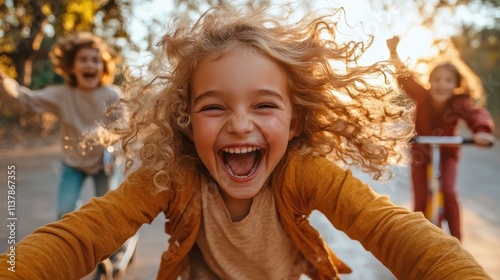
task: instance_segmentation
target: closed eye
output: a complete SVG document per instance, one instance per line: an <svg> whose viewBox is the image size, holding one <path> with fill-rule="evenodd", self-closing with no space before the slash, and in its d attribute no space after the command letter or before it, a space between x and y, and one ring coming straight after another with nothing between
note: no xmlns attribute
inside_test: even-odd
<svg viewBox="0 0 500 280"><path fill-rule="evenodd" d="M222 110L225 109L221 106L217 105L206 105L208 106L203 106L200 111L207 111L218 110Z"/></svg>
<svg viewBox="0 0 500 280"><path fill-rule="evenodd" d="M261 103L263 104L259 104L255 107L258 109L272 109L277 108L279 107L274 104L270 103Z"/></svg>

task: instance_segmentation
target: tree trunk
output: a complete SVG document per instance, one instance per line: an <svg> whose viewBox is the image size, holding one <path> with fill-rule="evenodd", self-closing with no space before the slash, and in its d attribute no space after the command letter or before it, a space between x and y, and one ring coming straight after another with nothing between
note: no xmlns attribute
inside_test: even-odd
<svg viewBox="0 0 500 280"><path fill-rule="evenodd" d="M47 17L43 13L41 9L42 7L42 0L30 0L30 4L33 10L33 20L31 24L29 37L22 39L12 56L16 68L17 76L17 80L20 84L28 86L31 84L32 61L34 56L39 49L44 36L43 32L43 28L47 21Z"/></svg>

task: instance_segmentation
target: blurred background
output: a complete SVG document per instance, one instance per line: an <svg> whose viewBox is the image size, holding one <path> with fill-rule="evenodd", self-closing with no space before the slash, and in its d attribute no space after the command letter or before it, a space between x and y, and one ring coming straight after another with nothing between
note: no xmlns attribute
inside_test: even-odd
<svg viewBox="0 0 500 280"><path fill-rule="evenodd" d="M385 40L395 35L401 38L399 53L417 73L421 73L424 81L429 63L433 58L446 56L463 61L464 66L478 75L484 88L488 108L500 124L500 0L424 0L402 1L393 0L327 1L298 0L292 3L299 17L308 11L324 7L344 7L345 11L339 19L339 39L369 41L373 35L373 43L359 62L368 63L389 58ZM257 7L263 5L284 3L282 1L256 0L252 1L202 0L0 0L0 68L20 83L34 89L64 81L53 70L47 53L57 37L76 31L91 31L104 38L119 51L122 57L122 64L139 69L148 62L148 52L158 40L167 26L168 19L176 13L187 13L196 17L210 5L237 2ZM21 116L0 105L0 140L14 140L34 134L44 136L54 133L57 129L57 119L48 114ZM123 80L120 74L114 82L118 84Z"/></svg>

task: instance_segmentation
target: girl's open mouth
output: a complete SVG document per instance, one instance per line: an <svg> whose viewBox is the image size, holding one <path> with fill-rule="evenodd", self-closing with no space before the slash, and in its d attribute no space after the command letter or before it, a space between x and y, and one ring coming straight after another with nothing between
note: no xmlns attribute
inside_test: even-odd
<svg viewBox="0 0 500 280"><path fill-rule="evenodd" d="M84 75L83 76L88 79L95 78L97 77L97 73L86 72L82 74Z"/></svg>
<svg viewBox="0 0 500 280"><path fill-rule="evenodd" d="M245 147L225 148L222 150L221 157L225 167L229 174L239 179L244 179L249 177L253 175L256 171L259 165L261 157L261 152L260 147L249 146Z"/></svg>

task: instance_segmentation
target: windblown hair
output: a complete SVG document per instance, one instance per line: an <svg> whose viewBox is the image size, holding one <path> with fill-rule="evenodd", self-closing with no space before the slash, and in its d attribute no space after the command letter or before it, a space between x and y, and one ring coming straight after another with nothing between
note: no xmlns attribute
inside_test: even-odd
<svg viewBox="0 0 500 280"><path fill-rule="evenodd" d="M101 38L89 32L78 32L62 38L53 46L49 55L54 66L56 72L64 77L65 81L72 87L76 87L76 77L71 73L78 51L85 48L91 48L99 50L100 56L104 65L104 70L99 84L112 84L115 77L116 65L119 60L119 58L114 50Z"/></svg>
<svg viewBox="0 0 500 280"><path fill-rule="evenodd" d="M382 62L369 66L358 66L356 61L370 43L356 42L336 43L336 22L329 21L344 10L336 10L328 15L307 16L294 23L288 23L290 17L266 13L267 9L258 11L225 7L217 7L209 10L194 23L185 17L176 19L177 27L166 34L158 45L161 49L149 66L154 78L150 83L141 78L129 76L125 88L127 109L131 116L129 128L117 131L122 137L122 146L126 151L136 143L141 142L140 154L141 166L151 171L155 176L155 183L160 187L165 180L176 180L177 171L185 158L198 159L193 144L189 139L191 103L190 88L191 77L200 60L210 55L221 54L233 48L250 47L281 66L288 76L288 92L291 100L294 117L298 123L300 134L289 142L289 147L297 150L303 155L311 154L329 157L333 160L355 165L378 179L388 169L386 165L400 161L405 143L413 134L413 123L407 109L393 101L398 94L396 89L388 85L387 79L388 63Z"/></svg>

